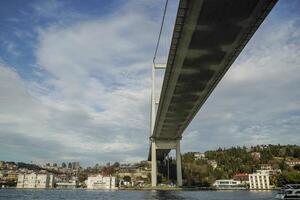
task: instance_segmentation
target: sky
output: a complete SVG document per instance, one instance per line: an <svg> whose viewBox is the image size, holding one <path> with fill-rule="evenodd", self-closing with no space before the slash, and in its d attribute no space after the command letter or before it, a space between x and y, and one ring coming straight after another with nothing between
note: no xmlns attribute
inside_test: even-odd
<svg viewBox="0 0 300 200"><path fill-rule="evenodd" d="M75 0L51 0L47 1L31 0L9 0L0 2L0 160L8 160L39 163L80 161L82 165L92 165L117 161L125 163L138 161L147 159L149 147L149 131L151 71L152 61L161 21L165 0L117 0L107 1L89 0L85 1ZM211 150L223 147L263 144L300 144L300 12L300 1L296 0L281 1L277 4L201 109L183 135L182 152ZM176 14L178 1L169 1L166 28L164 32L165 42L171 37L172 20Z"/></svg>

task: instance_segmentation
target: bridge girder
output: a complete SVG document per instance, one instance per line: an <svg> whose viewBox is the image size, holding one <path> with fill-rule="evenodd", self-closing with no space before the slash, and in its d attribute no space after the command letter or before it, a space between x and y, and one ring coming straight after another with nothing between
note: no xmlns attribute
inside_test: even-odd
<svg viewBox="0 0 300 200"><path fill-rule="evenodd" d="M182 137L184 131L232 64L276 3L278 0L181 0L179 5L166 67L166 70L154 125L151 137L154 140L175 140ZM170 150L163 150L158 153L157 158L163 157ZM149 152L149 160L151 156L151 149Z"/></svg>

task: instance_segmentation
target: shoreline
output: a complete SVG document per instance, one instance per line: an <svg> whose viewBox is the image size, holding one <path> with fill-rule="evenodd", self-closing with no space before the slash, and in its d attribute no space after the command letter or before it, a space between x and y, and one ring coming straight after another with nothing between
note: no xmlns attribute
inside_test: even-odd
<svg viewBox="0 0 300 200"><path fill-rule="evenodd" d="M246 188L244 189L223 189L207 188L187 187L147 187L141 188L137 187L125 188L105 189L97 189L77 188L24 188L10 187L6 187L4 188L0 188L0 190L3 189L8 189L27 190L72 190L76 190L99 191L118 191L116 190L125 191L147 191L151 190L162 191L240 191L259 192L272 191L276 191L280 190L280 188L266 189L261 189L251 190Z"/></svg>

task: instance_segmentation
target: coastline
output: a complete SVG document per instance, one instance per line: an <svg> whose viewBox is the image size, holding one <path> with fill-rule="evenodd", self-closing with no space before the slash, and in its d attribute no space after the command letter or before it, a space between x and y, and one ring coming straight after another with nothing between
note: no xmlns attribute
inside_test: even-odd
<svg viewBox="0 0 300 200"><path fill-rule="evenodd" d="M243 189L218 189L211 187L212 188L207 187L203 188L204 187L123 187L112 189L97 189L77 188L26 188L8 187L3 187L5 188L0 188L0 190L3 189L8 189L27 190L75 190L80 190L95 191L99 190L100 191L118 191L116 190L125 191L149 191L153 190L160 191L247 191L260 192L273 191L277 191L281 189L282 188L262 189L258 189L252 190L247 188Z"/></svg>

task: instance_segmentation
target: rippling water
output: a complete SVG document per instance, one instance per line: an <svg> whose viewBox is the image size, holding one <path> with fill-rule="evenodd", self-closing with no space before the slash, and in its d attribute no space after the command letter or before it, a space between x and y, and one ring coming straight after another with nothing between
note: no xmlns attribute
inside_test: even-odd
<svg viewBox="0 0 300 200"><path fill-rule="evenodd" d="M107 199L124 199L128 200L145 199L184 199L207 200L269 200L274 199L275 192L265 191L267 192L233 191L126 191L122 190L112 191L86 190L47 190L11 189L0 189L0 199L27 200L38 199L49 200L68 199L77 200L86 199L90 200Z"/></svg>

